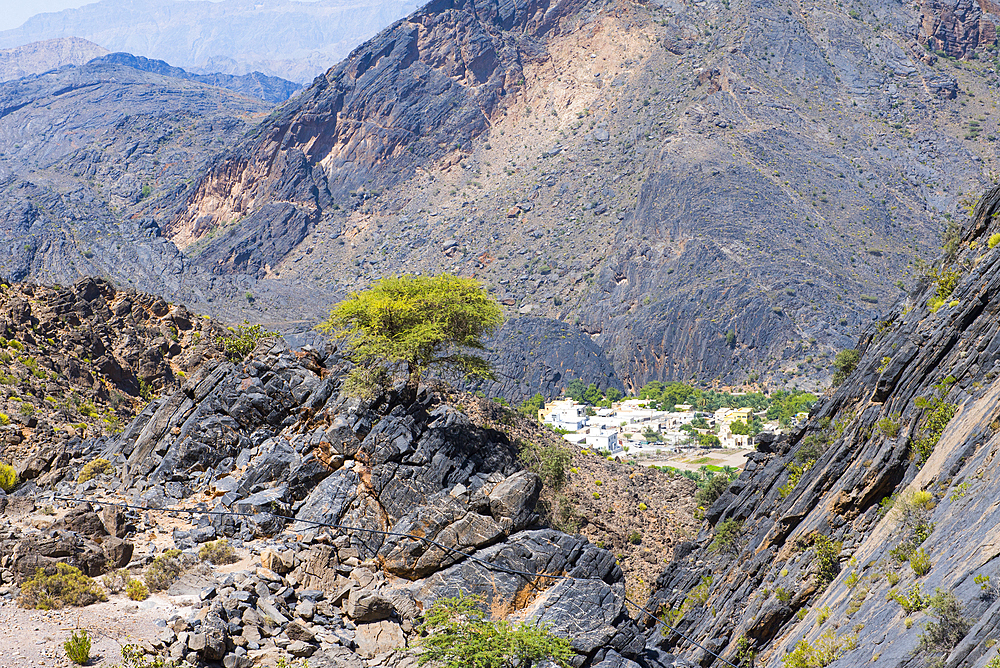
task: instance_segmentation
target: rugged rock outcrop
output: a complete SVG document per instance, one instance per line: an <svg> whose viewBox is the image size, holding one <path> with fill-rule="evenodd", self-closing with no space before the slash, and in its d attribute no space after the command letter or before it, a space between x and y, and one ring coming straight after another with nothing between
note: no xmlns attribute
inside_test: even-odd
<svg viewBox="0 0 1000 668"><path fill-rule="evenodd" d="M283 341L263 343L245 361L207 360L179 389L151 402L122 434L85 442L58 475L41 487L20 488L10 499L45 501L49 489L56 492L54 507L62 507L61 497L92 496L96 502L122 495L129 504L153 509L187 507L196 512L188 526L173 525L171 538L187 555L160 555L190 566L199 547L221 537L260 556L259 568L226 576L204 566L190 569L167 589L170 595L196 595L203 603L195 621L175 619L155 643L167 656L195 663L235 665L278 650L340 665L406 665L422 612L442 597L477 594L494 616L544 624L554 633L569 639L575 652L573 666L664 666L672 663L646 659L646 641L626 602L625 576L615 555L579 536L544 527L535 511L543 484L539 475L522 467L522 443L508 431L518 419L505 412L506 426L481 426L463 406L424 386L417 393L402 384L371 402L347 398L338 392L346 367L336 353L289 349ZM64 560L95 576L116 564L135 568L153 557L133 554L130 544L118 537L156 526L149 513L72 505L52 525L3 548L0 564L19 584L40 569ZM113 466L89 486L75 483L85 456L108 458ZM475 414L502 410L491 402L481 402ZM677 483L689 495L688 483Z"/></svg>
<svg viewBox="0 0 1000 668"><path fill-rule="evenodd" d="M1000 338L996 337L1000 300L1000 234L993 215L1000 209L1000 190L993 189L979 202L956 257L941 262L935 278L867 330L859 345L863 354L855 372L812 411L808 424L783 440L762 445L741 476L706 513L707 524L697 539L678 551L658 582L649 607L677 611L677 628L732 661L756 650L760 664L777 667L787 651L806 652L800 642L831 647L832 665L904 666L939 659L947 666L983 665L996 654L987 638L997 624L993 610L998 553L993 544L998 479L991 465L998 448ZM663 647L705 665L724 665L675 634L656 641ZM950 630L946 640L936 635L944 623Z"/></svg>
<svg viewBox="0 0 1000 668"><path fill-rule="evenodd" d="M920 4L921 18L919 38L921 43L931 50L944 52L948 56L959 58L967 58L983 46L993 47L997 37L997 25L1000 25L1000 5L990 0L926 0Z"/></svg>
<svg viewBox="0 0 1000 668"><path fill-rule="evenodd" d="M0 360L4 361L0 389L0 434L0 456L14 465L21 480L38 480L39 484L67 475L69 461L92 453L93 438L84 443L82 438L116 434L145 404L150 393L175 388L184 376L220 354L214 340L223 331L209 320L150 295L116 287L102 279L84 279L65 289L22 284L4 285L0 299Z"/></svg>

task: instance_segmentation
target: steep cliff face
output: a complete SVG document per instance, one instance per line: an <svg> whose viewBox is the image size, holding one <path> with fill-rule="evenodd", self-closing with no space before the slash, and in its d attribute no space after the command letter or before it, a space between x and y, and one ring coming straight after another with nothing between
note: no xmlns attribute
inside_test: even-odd
<svg viewBox="0 0 1000 668"><path fill-rule="evenodd" d="M995 656L997 562L995 501L1000 485L992 464L1000 447L997 425L1000 414L1000 338L996 337L1000 312L1000 233L994 215L1000 207L1000 189L993 189L979 202L956 258L939 270L938 279L903 302L861 337L861 359L853 375L813 410L807 425L778 442L763 441L742 475L706 513L706 524L698 539L679 549L658 583L650 606L677 614L677 628L732 661L756 650L758 666L799 665L809 650L801 642L830 649L827 666L910 666L941 659L946 666L983 666ZM723 663L675 635L660 637L661 646L706 666ZM711 576L705 596L692 598L691 591Z"/></svg>
<svg viewBox="0 0 1000 668"><path fill-rule="evenodd" d="M990 0L929 0L920 4L920 24L919 41L929 49L936 51L943 51L946 55L957 58L965 58L971 55L981 46L993 47L997 38L997 25L1000 25L1000 5Z"/></svg>
<svg viewBox="0 0 1000 668"><path fill-rule="evenodd" d="M307 93L266 122L245 143L208 171L180 214L165 227L168 236L183 249L220 226L250 214L243 227L262 224L275 213L253 216L265 204L292 203L315 222L322 211L361 186L367 191L383 189L411 175L417 166L437 158L481 134L496 111L502 94L523 83L522 61L526 50L518 46L518 37L529 40L557 26L559 16L573 8L570 2L550 7L548 3L519 5L444 1L432 3L378 35L316 81ZM262 271L268 263L255 263L249 271ZM228 258L220 260L226 269L235 269ZM216 255L221 241L210 248L209 254Z"/></svg>

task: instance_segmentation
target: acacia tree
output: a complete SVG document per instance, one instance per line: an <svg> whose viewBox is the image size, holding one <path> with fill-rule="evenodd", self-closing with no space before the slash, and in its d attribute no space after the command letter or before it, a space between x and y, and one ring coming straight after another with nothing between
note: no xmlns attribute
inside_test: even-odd
<svg viewBox="0 0 1000 668"><path fill-rule="evenodd" d="M388 278L374 282L370 288L352 294L333 308L327 320L319 325L320 331L345 341L350 357L356 364L345 383L345 391L355 395L371 395L376 388L385 386L396 372L406 372L408 386L415 387L428 371L455 372L466 377L493 378L492 370L488 362L474 352L485 349L483 339L493 333L503 321L501 308L476 280L442 274L437 276L404 276Z"/></svg>

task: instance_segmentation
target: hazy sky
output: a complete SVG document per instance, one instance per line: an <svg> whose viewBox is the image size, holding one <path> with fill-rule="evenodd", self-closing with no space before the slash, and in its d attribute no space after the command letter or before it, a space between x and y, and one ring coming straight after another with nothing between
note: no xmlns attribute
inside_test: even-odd
<svg viewBox="0 0 1000 668"><path fill-rule="evenodd" d="M77 8L94 2L97 0L0 0L0 31L18 27L24 23L27 19L36 14L50 12L56 12L64 9Z"/></svg>
<svg viewBox="0 0 1000 668"><path fill-rule="evenodd" d="M95 0L0 0L0 31L18 27L35 14L47 12L54 12L69 8L78 8Z"/></svg>

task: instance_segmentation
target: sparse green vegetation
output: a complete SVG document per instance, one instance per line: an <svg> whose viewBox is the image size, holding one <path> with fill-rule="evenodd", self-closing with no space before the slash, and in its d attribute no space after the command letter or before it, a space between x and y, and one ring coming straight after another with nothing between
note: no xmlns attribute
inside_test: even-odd
<svg viewBox="0 0 1000 668"><path fill-rule="evenodd" d="M897 412L878 421L876 426L883 435L889 438L895 438L899 433L901 426L900 419L901 415Z"/></svg>
<svg viewBox="0 0 1000 668"><path fill-rule="evenodd" d="M125 591L128 598L134 601L142 601L147 599L150 594L148 587L141 581L136 579L129 579L125 586Z"/></svg>
<svg viewBox="0 0 1000 668"><path fill-rule="evenodd" d="M12 492L16 486L18 481L16 471L13 466L4 463L0 463L0 488L6 493Z"/></svg>
<svg viewBox="0 0 1000 668"><path fill-rule="evenodd" d="M931 561L923 548L917 548L909 558L911 568L917 576L925 576L931 569Z"/></svg>
<svg viewBox="0 0 1000 668"><path fill-rule="evenodd" d="M85 665L90 659L91 640L85 630L78 629L73 631L72 635L63 644L66 655L73 663L80 665Z"/></svg>
<svg viewBox="0 0 1000 668"><path fill-rule="evenodd" d="M215 342L225 353L228 358L234 361L241 361L252 352L260 340L277 336L278 333L265 330L261 324L250 325L249 321L245 320L242 324L228 328L229 334L216 337Z"/></svg>
<svg viewBox="0 0 1000 668"><path fill-rule="evenodd" d="M962 604L953 593L937 589L929 601L930 613L937 619L928 623L920 637L920 649L926 652L943 653L950 652L968 633L972 624L970 620L964 616Z"/></svg>
<svg viewBox="0 0 1000 668"><path fill-rule="evenodd" d="M574 654L569 641L552 635L546 627L523 622L515 625L503 620L493 621L486 618L480 596L461 596L439 599L430 607L421 626L422 636L416 647L419 665L433 664L442 668L511 668L531 665L548 660L566 668Z"/></svg>
<svg viewBox="0 0 1000 668"><path fill-rule="evenodd" d="M914 403L926 411L920 425L923 434L912 442L911 449L918 466L922 466L929 458L947 425L957 412L958 406L944 401L950 387L955 379L949 376L940 383L933 386L938 396L924 397L918 397Z"/></svg>
<svg viewBox="0 0 1000 668"><path fill-rule="evenodd" d="M834 385L838 385L844 381L856 367L860 359L860 352L856 349L849 349L838 352L834 359L833 364L835 371L832 381Z"/></svg>
<svg viewBox="0 0 1000 668"><path fill-rule="evenodd" d="M565 481L566 476L571 460L571 453L565 448L551 442L542 443L526 442L521 441L520 445L519 458L526 468L538 474L546 485L552 488L560 488Z"/></svg>
<svg viewBox="0 0 1000 668"><path fill-rule="evenodd" d="M82 469L78 477L78 483L83 483L93 479L109 470L112 466L109 460L101 458L97 458L87 463Z"/></svg>
<svg viewBox="0 0 1000 668"><path fill-rule="evenodd" d="M889 552L900 563L908 561L917 548L923 543L933 530L934 526L929 520L930 512L934 509L933 495L929 492L922 490L916 490L904 494L893 506L898 516L901 527L899 533L902 537L900 543Z"/></svg>
<svg viewBox="0 0 1000 668"><path fill-rule="evenodd" d="M786 668L823 668L857 647L857 635L846 635L839 638L835 636L835 631L830 629L818 637L814 645L803 639L798 642L793 651L785 655L782 659L782 665Z"/></svg>
<svg viewBox="0 0 1000 668"><path fill-rule="evenodd" d="M229 543L227 539L219 539L219 540L207 542L202 545L199 550L199 558L204 561L217 565L223 565L238 562L239 558L234 549Z"/></svg>
<svg viewBox="0 0 1000 668"><path fill-rule="evenodd" d="M816 563L816 576L821 589L834 579L839 572L839 554L843 544L838 541L832 541L828 536L821 534L816 534L813 545Z"/></svg>
<svg viewBox="0 0 1000 668"><path fill-rule="evenodd" d="M56 565L55 574L47 575L45 569L38 568L34 577L23 582L19 602L20 607L46 610L61 608L67 606L83 606L108 599L95 581L82 573L79 569L61 562Z"/></svg>
<svg viewBox="0 0 1000 668"><path fill-rule="evenodd" d="M738 552L741 545L743 533L742 530L743 522L734 518L729 518L720 523L716 528L715 538L709 546L709 551L714 552L734 553Z"/></svg>
<svg viewBox="0 0 1000 668"><path fill-rule="evenodd" d="M908 615L924 609L930 604L931 599L923 594L921 584L913 584L910 589L904 592L900 592L895 589L891 589L887 595L887 600L892 600L897 602Z"/></svg>
<svg viewBox="0 0 1000 668"><path fill-rule="evenodd" d="M183 570L183 565L180 559L182 553L178 550L167 550L147 567L143 575L145 581L151 591L158 591L166 589L173 583Z"/></svg>

